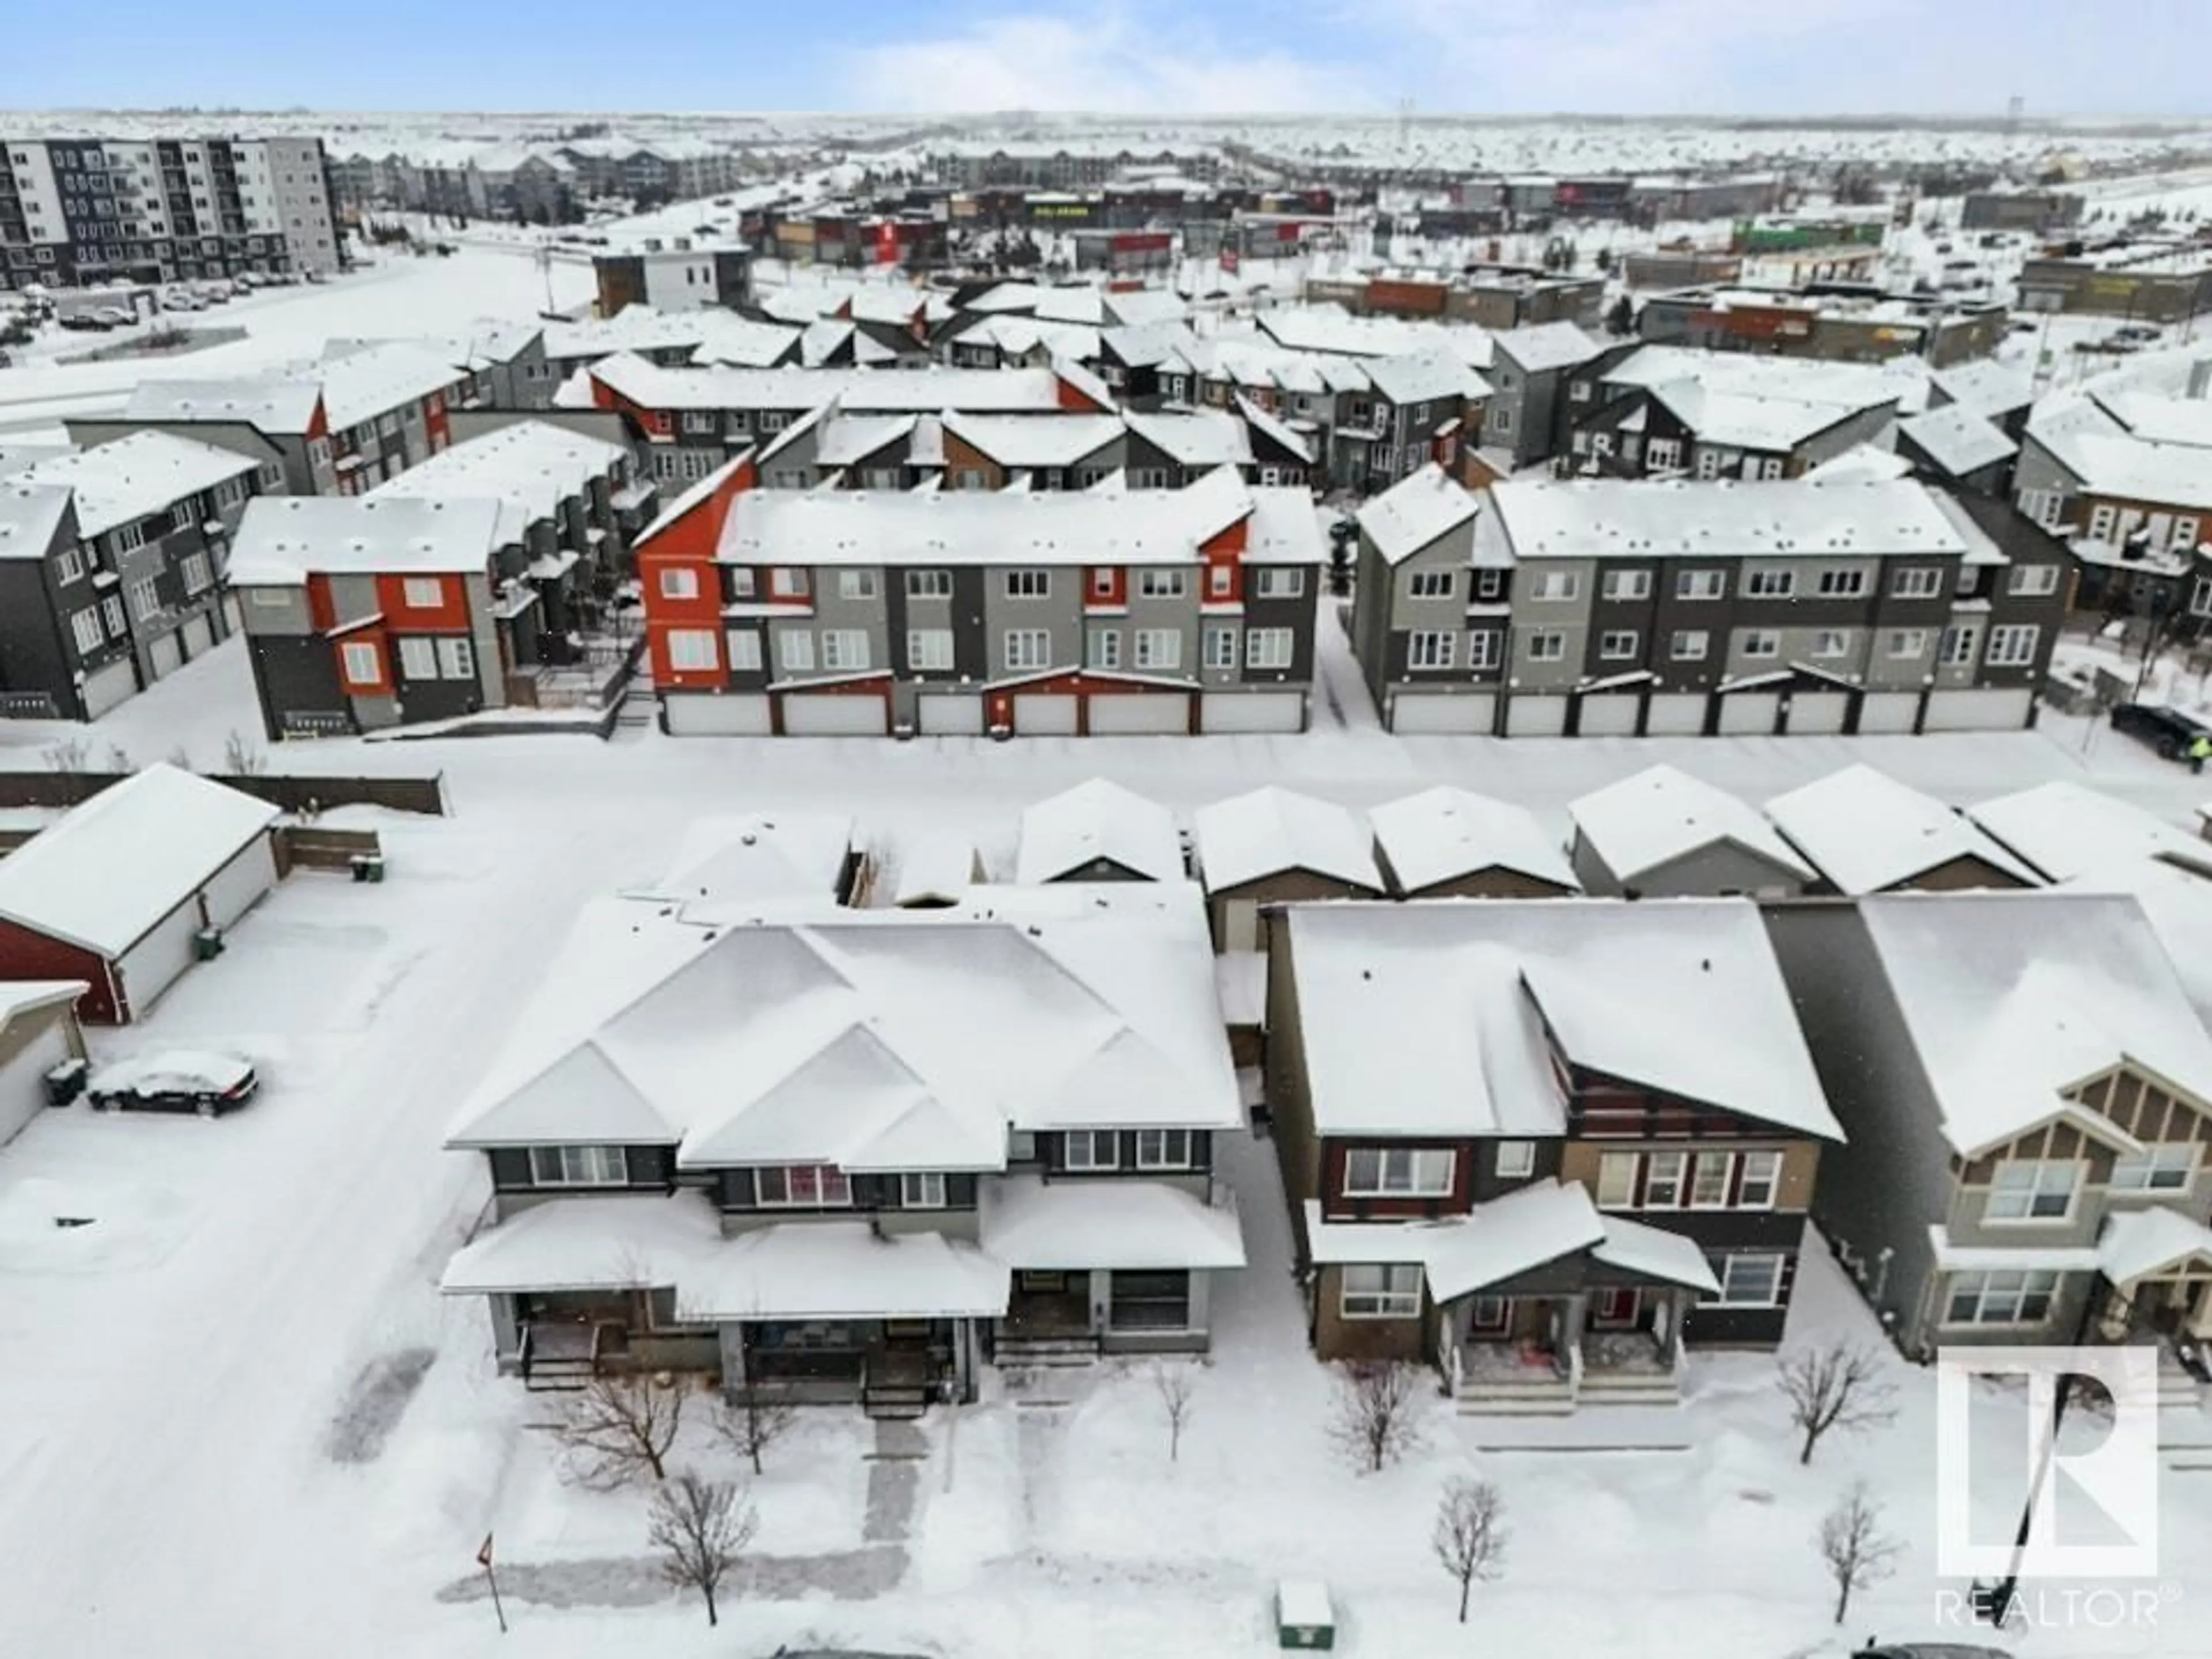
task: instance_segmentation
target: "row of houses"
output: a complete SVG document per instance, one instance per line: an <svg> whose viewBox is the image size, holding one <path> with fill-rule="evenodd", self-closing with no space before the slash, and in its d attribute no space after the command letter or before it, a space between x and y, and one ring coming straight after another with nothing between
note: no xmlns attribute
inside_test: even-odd
<svg viewBox="0 0 2212 1659"><path fill-rule="evenodd" d="M488 145L421 154L351 152L331 159L329 169L338 204L355 210L403 209L453 216L567 223L582 200L604 198L674 201L714 196L738 188L752 176L756 167L738 153L700 140L635 143L612 139L578 140L557 145Z"/></svg>

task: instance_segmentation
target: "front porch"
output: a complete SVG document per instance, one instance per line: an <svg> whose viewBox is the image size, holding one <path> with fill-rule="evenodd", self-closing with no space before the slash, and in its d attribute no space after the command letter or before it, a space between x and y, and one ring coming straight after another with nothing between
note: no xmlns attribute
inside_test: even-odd
<svg viewBox="0 0 2212 1659"><path fill-rule="evenodd" d="M919 1319L775 1320L732 1323L722 1328L721 1349L725 1389L733 1392L749 1388L790 1403L860 1404L871 1417L919 1418L933 1401L974 1399L977 1342L976 1322L967 1318Z"/></svg>
<svg viewBox="0 0 2212 1659"><path fill-rule="evenodd" d="M1605 1286L1569 1294L1516 1296L1476 1295L1438 1309L1439 1362L1449 1391L1462 1412L1473 1414L1566 1414L1583 1406L1674 1407L1680 1403L1680 1328L1695 1293L1680 1287L1654 1285Z"/></svg>

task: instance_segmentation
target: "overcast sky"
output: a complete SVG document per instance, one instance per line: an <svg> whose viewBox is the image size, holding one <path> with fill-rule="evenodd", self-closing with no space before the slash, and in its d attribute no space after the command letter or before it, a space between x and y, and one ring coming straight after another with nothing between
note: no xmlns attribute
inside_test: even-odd
<svg viewBox="0 0 2212 1659"><path fill-rule="evenodd" d="M968 4L957 0L831 0L631 12L591 0L392 0L347 12L246 0L109 0L90 9L49 1L12 14L0 52L0 106L305 106L339 109L988 111L1006 108L1158 112L1323 111L1386 113L1409 97L1420 112L1996 113L2017 94L2033 114L2191 115L2205 110L2203 65L2212 59L2212 0L1114 0Z"/></svg>

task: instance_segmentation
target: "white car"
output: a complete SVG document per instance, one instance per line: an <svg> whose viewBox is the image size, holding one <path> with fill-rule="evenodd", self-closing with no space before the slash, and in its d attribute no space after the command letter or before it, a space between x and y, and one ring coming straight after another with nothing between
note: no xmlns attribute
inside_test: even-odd
<svg viewBox="0 0 2212 1659"><path fill-rule="evenodd" d="M252 1063L238 1055L216 1051L164 1050L114 1061L94 1071L87 1084L87 1096L94 1109L191 1110L210 1117L242 1107L258 1090L258 1075Z"/></svg>

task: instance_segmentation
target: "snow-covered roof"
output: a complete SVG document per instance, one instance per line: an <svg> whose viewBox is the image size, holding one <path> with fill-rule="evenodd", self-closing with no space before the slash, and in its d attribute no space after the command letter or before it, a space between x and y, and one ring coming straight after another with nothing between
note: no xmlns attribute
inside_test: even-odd
<svg viewBox="0 0 2212 1659"><path fill-rule="evenodd" d="M56 532L69 512L72 499L70 489L62 485L25 483L15 478L0 479L0 559L26 558L42 559L51 549Z"/></svg>
<svg viewBox="0 0 2212 1659"><path fill-rule="evenodd" d="M1055 1271L1236 1268L1245 1265L1246 1255L1235 1207L1227 1200L1212 1204L1170 1182L1136 1180L1047 1182L1036 1176L1014 1176L985 1184L981 1195L979 1237L985 1251L1015 1270Z"/></svg>
<svg viewBox="0 0 2212 1659"><path fill-rule="evenodd" d="M252 796L161 762L148 767L80 804L0 862L0 918L110 958L120 957L273 823L279 809Z"/></svg>
<svg viewBox="0 0 2212 1659"><path fill-rule="evenodd" d="M1956 403L1987 416L1999 416L2029 406L2034 400L2033 367L2025 360L2008 363L1992 357L1972 359L1929 372L1932 385Z"/></svg>
<svg viewBox="0 0 2212 1659"><path fill-rule="evenodd" d="M2136 856L2106 861L2063 884L2069 890L2135 895L2164 945L2199 1017L2212 1029L2212 882L2203 872L2203 859L2186 864L2164 857ZM2212 847L2204 847L2204 859L2212 859Z"/></svg>
<svg viewBox="0 0 2212 1659"><path fill-rule="evenodd" d="M1375 807L1369 814L1378 850L1401 891L1412 894L1447 881L1493 869L1508 870L1577 891L1580 885L1558 840L1529 809L1444 785Z"/></svg>
<svg viewBox="0 0 2212 1659"><path fill-rule="evenodd" d="M1007 1265L971 1243L932 1231L884 1234L865 1221L778 1224L744 1233L726 1242L676 1286L678 1316L690 1320L832 1319L1003 1316L1007 1309L1011 1277Z"/></svg>
<svg viewBox="0 0 2212 1659"><path fill-rule="evenodd" d="M2100 495L2177 507L2212 507L2212 466L2208 466L2204 448L2196 444L2151 441L2129 434L2107 434L2082 430L2056 435L2038 428L2034 433L2080 480L2084 489Z"/></svg>
<svg viewBox="0 0 2212 1659"><path fill-rule="evenodd" d="M1953 477L1960 477L2016 454L2018 446L1988 418L1966 404L1954 403L1902 419L1898 424L1899 436L1908 439Z"/></svg>
<svg viewBox="0 0 2212 1659"><path fill-rule="evenodd" d="M295 373L274 373L254 377L224 380L149 380L140 382L124 410L123 420L131 422L196 422L245 424L264 433L303 434L313 423L321 400L321 386Z"/></svg>
<svg viewBox="0 0 2212 1659"><path fill-rule="evenodd" d="M1095 902L1078 890L980 889L977 902L946 910L841 909L823 900L659 905L613 898L586 907L501 1056L465 1107L448 1144L471 1146L568 1143L677 1145L684 1168L787 1162L833 1164L849 1170L1001 1169L1009 1129L1236 1126L1243 1115L1212 989L1212 952L1197 890L1178 884L1146 888L1146 903Z"/></svg>
<svg viewBox="0 0 2212 1659"><path fill-rule="evenodd" d="M453 388L462 376L442 355L409 342L392 342L325 361L308 373L319 381L324 414L333 432L360 425L400 406Z"/></svg>
<svg viewBox="0 0 2212 1659"><path fill-rule="evenodd" d="M1701 443L1766 452L1786 451L1835 426L1856 411L1853 408L1822 400L1711 386L1694 381L1662 382L1649 390Z"/></svg>
<svg viewBox="0 0 2212 1659"><path fill-rule="evenodd" d="M855 465L914 434L922 416L913 415L848 415L832 407L818 423L815 459L822 466ZM783 443L801 430L799 423L787 428L761 456L763 463L772 458Z"/></svg>
<svg viewBox="0 0 2212 1659"><path fill-rule="evenodd" d="M828 899L837 897L854 844L854 824L849 817L828 811L778 811L698 819L687 829L666 875L637 891L640 898L681 903L720 903L791 897Z"/></svg>
<svg viewBox="0 0 2212 1659"><path fill-rule="evenodd" d="M1479 500L1435 462L1428 462L1363 505L1356 514L1359 526L1386 562L1395 566L1477 516L1480 509Z"/></svg>
<svg viewBox="0 0 2212 1659"><path fill-rule="evenodd" d="M940 416L942 430L1006 467L1068 468L1122 437L1123 427L1121 418L1111 414L1003 415L966 415L949 409Z"/></svg>
<svg viewBox="0 0 2212 1659"><path fill-rule="evenodd" d="M971 841L957 835L939 834L908 839L900 843L894 903L901 907L950 905L960 902L970 888L984 883L981 857Z"/></svg>
<svg viewBox="0 0 2212 1659"><path fill-rule="evenodd" d="M1664 344L1643 345L1602 374L1607 385L1673 390L1694 387L1720 398L1773 399L1778 404L1824 404L1832 411L1825 425L1832 425L1849 414L1894 402L1900 415L1915 412L1926 406L1929 383L1927 365L1917 357L1899 357L1881 364L1859 364Z"/></svg>
<svg viewBox="0 0 2212 1659"><path fill-rule="evenodd" d="M1366 362L1368 376L1376 392L1400 406L1454 398L1479 398L1489 396L1492 387L1480 374L1448 350L1438 348L1408 356L1376 358Z"/></svg>
<svg viewBox="0 0 2212 1659"><path fill-rule="evenodd" d="M2212 1229L2180 1210L2160 1205L2132 1211L2117 1211L2106 1216L2098 1243L2099 1267L2115 1286L2126 1286L2136 1279L2190 1261L2212 1266Z"/></svg>
<svg viewBox="0 0 2212 1659"><path fill-rule="evenodd" d="M1121 417L1129 432L1157 447L1185 466L1248 465L1253 459L1245 420L1219 410L1201 409L1173 413L1128 410Z"/></svg>
<svg viewBox="0 0 2212 1659"><path fill-rule="evenodd" d="M633 461L627 447L541 421L520 421L448 447L368 492L372 499L412 498L431 500L481 496L498 500L503 509L500 540L509 544L521 541L531 523L554 519L562 501L585 496L590 480L606 477Z"/></svg>
<svg viewBox="0 0 2212 1659"><path fill-rule="evenodd" d="M1526 373L1537 374L1589 362L1605 349L1572 321L1563 320L1531 325L1492 334L1493 351L1502 351Z"/></svg>
<svg viewBox="0 0 2212 1659"><path fill-rule="evenodd" d="M686 1190L662 1197L575 1195L527 1208L472 1238L449 1259L440 1285L445 1294L508 1294L562 1290L629 1290L672 1287L699 1273L723 1245L719 1214L705 1193Z"/></svg>
<svg viewBox="0 0 2212 1659"><path fill-rule="evenodd" d="M1553 1047L1571 1065L1806 1134L1840 1139L1755 904L1731 898L1643 902L1539 899L1294 905L1285 909L1314 1125L1323 1134L1558 1136L1565 1132L1566 1103Z"/></svg>
<svg viewBox="0 0 2212 1659"><path fill-rule="evenodd" d="M2198 1101L2212 1101L2212 1042L2138 902L2130 896L2062 890L2033 893L1882 896L1861 900L1857 908L1936 1101L1946 1138L1960 1156L1975 1157L2054 1118L2063 1118L2110 1145L2132 1145L2112 1121L2067 1098L2069 1091L2119 1066L2134 1064Z"/></svg>
<svg viewBox="0 0 2212 1659"><path fill-rule="evenodd" d="M1052 368L747 368L717 367L662 368L623 353L592 366L593 377L636 405L649 410L811 410L835 399L848 412L934 413L949 408L979 412L1054 412L1061 408L1060 378Z"/></svg>
<svg viewBox="0 0 2212 1659"><path fill-rule="evenodd" d="M1113 781L1095 778L1024 809L1015 880L1024 885L1054 881L1103 859L1153 882L1185 879L1181 841L1173 816L1166 808Z"/></svg>
<svg viewBox="0 0 2212 1659"><path fill-rule="evenodd" d="M1387 885L1375 860L1372 834L1359 814L1349 807L1270 785L1199 809L1194 817L1196 849L1206 891L1217 893L1289 872L1308 872L1381 894Z"/></svg>
<svg viewBox="0 0 2212 1659"><path fill-rule="evenodd" d="M1287 452L1309 464L1313 460L1314 441L1272 414L1239 392L1233 395L1233 407L1249 428Z"/></svg>
<svg viewBox="0 0 2212 1659"><path fill-rule="evenodd" d="M1966 807L1966 817L2015 854L2053 882L2090 878L2136 860L2172 854L2199 858L2208 851L2205 843L2141 808L2069 781L2057 780Z"/></svg>
<svg viewBox="0 0 2212 1659"><path fill-rule="evenodd" d="M483 574L503 541L501 503L485 497L423 500L380 495L258 497L250 502L237 530L225 576L233 586L302 586L310 574Z"/></svg>
<svg viewBox="0 0 2212 1659"><path fill-rule="evenodd" d="M1893 451L1863 441L1809 468L1800 476L1806 481L1838 483L1884 481L1906 478L1913 470L1911 462Z"/></svg>
<svg viewBox="0 0 2212 1659"><path fill-rule="evenodd" d="M1814 879L1814 873L1759 811L1735 796L1662 763L1574 799L1568 809L1579 838L1589 845L1623 885L1701 849L1725 842L1762 859L1804 882Z"/></svg>
<svg viewBox="0 0 2212 1659"><path fill-rule="evenodd" d="M1803 854L1839 893L1856 896L1895 887L1959 860L1974 859L2027 886L2041 884L2036 873L1963 816L1940 801L1863 764L1855 764L1767 801L1765 811L1793 847Z"/></svg>
<svg viewBox="0 0 2212 1659"><path fill-rule="evenodd" d="M1914 482L1814 483L1801 479L1703 482L1611 479L1566 481L1508 480L1491 487L1492 511L1516 558L1837 556L1966 552L1966 542L1925 486Z"/></svg>
<svg viewBox="0 0 2212 1659"><path fill-rule="evenodd" d="M155 430L137 431L117 441L33 463L8 476L9 490L45 485L68 489L74 493L79 534L94 537L164 511L178 502L231 480L253 476L259 464L236 451Z"/></svg>

